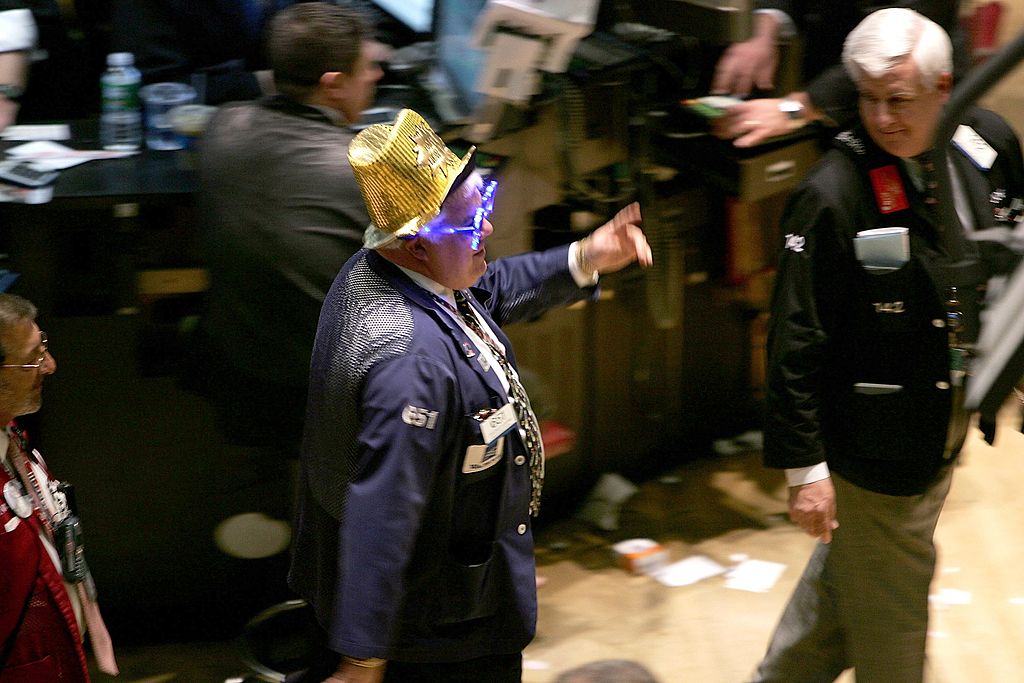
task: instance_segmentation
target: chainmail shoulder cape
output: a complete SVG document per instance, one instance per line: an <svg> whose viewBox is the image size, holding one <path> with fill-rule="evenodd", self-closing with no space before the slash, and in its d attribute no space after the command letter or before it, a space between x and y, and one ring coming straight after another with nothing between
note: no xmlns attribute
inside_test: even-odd
<svg viewBox="0 0 1024 683"><path fill-rule="evenodd" d="M307 427L303 447L306 469L318 472L309 482L311 492L318 504L339 522L344 514L344 492L358 461L358 421L353 419L359 412L359 397L366 375L377 364L405 353L411 348L413 324L410 302L385 279L371 268L364 256L344 276L334 283L322 310L311 369L310 400L307 409Z"/></svg>

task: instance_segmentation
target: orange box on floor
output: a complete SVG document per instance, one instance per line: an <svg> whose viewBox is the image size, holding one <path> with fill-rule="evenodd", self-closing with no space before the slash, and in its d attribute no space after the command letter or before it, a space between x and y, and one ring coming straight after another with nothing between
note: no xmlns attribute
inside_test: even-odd
<svg viewBox="0 0 1024 683"><path fill-rule="evenodd" d="M634 574L650 574L668 564L669 557L668 550L652 539L637 538L639 539L628 539L615 544L612 547L618 558L620 566Z"/></svg>

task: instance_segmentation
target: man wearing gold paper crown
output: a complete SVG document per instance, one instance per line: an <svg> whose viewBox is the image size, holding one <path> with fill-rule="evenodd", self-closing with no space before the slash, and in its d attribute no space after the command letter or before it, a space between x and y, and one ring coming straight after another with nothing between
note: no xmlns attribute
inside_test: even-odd
<svg viewBox="0 0 1024 683"><path fill-rule="evenodd" d="M648 267L652 254L640 227L640 206L630 204L583 241L543 252L522 254L486 263L486 247L496 186L474 171L472 151L461 159L450 151L417 113L403 109L393 125L371 125L353 140L348 153L372 221L364 236L365 247L342 268L324 302L314 347L290 585L312 605L326 636L321 659L302 681L504 682L521 681L521 651L534 634L537 613L531 518L538 513L544 457L534 414L520 382L511 345L500 326L535 317L549 309L593 296L598 274L619 270L636 260Z"/></svg>

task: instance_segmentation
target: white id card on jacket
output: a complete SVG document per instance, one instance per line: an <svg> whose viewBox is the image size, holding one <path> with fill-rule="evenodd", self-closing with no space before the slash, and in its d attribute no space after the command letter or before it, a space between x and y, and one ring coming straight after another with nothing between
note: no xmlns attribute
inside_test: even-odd
<svg viewBox="0 0 1024 683"><path fill-rule="evenodd" d="M517 425L517 419L512 404L509 403L492 413L482 420L480 426L482 436L485 444L491 444L498 438L508 432Z"/></svg>
<svg viewBox="0 0 1024 683"><path fill-rule="evenodd" d="M472 445L467 448L462 467L462 473L469 474L485 470L499 463L502 459L505 440L500 438L498 441L490 445Z"/></svg>

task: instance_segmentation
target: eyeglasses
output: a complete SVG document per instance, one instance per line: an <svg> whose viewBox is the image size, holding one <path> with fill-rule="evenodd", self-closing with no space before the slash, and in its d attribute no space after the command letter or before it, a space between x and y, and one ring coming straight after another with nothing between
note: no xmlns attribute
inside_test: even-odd
<svg viewBox="0 0 1024 683"><path fill-rule="evenodd" d="M48 351L48 339L46 333L40 330L40 341L41 351L40 355L35 363L21 364L0 364L0 368L34 369L39 369L45 364Z"/></svg>
<svg viewBox="0 0 1024 683"><path fill-rule="evenodd" d="M485 182L480 192L482 198L481 205L477 208L471 225L460 227L451 227L437 226L422 230L421 234L462 234L471 236L471 247L473 251L478 250L482 236L482 225L484 220L491 216L494 206L494 197L498 184L497 179L492 179Z"/></svg>

